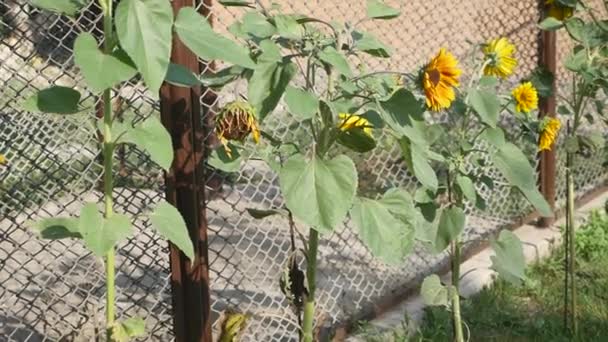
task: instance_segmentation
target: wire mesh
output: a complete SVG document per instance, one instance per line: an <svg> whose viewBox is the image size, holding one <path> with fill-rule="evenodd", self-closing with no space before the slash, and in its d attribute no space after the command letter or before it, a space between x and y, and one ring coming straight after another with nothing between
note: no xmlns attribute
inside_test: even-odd
<svg viewBox="0 0 608 342"><path fill-rule="evenodd" d="M75 215L84 201L100 201L101 167L96 137L88 128L96 114L97 97L87 92L82 104L92 109L84 116L64 118L24 113L19 106L33 92L53 84L75 86L84 91L83 80L74 66L71 48L78 31L89 31L100 38L100 11L93 3L75 21L35 10L24 0L10 0L0 3L0 97L0 153L7 154L8 167L0 169L0 341L88 341L103 331L104 287L102 262L86 251L80 242L67 240L51 242L40 240L27 228L28 221L55 215ZM257 221L247 215L246 209L275 207L283 205L276 174L258 160L245 160L238 172L229 174L209 168L207 206L212 311L216 336L219 328L217 318L228 308L252 314L243 341L291 341L297 339L296 317L279 289L278 278L291 251L289 225L279 217ZM540 2L529 0L486 1L482 0L444 1L438 0L386 1L404 13L398 20L365 22L362 27L393 47L393 56L386 60L366 60L369 69L416 70L442 46L463 57L474 43L505 35L516 44L519 63L514 82L530 73L538 65ZM371 256L355 234L349 219L334 234L322 238L319 255L318 325L327 328L357 317L379 300L441 268L447 261L445 254L432 255L420 246L401 266L387 266ZM172 340L172 323L167 243L154 233L143 220L135 220L136 234L119 248L117 262L118 312L125 316L144 316L148 335L144 340ZM136 216L162 198L163 182L161 170L136 148L125 148L119 153L116 210ZM499 183L495 189L479 188L489 206L486 212L470 210L465 239L472 240L487 236L531 212L518 193ZM372 195L382 193L388 186L415 187L415 180L407 173L397 147L389 146L368 157L352 156L356 160L362 186ZM284 0L276 1L284 10L329 20L354 22L365 15L365 1L312 1ZM138 119L157 114L159 106L136 78L117 89L116 111L132 111ZM581 158L578 188L581 194L604 183L608 174L601 164L603 149ZM282 138L306 139L306 128L288 129L296 120L280 108L264 122L264 128ZM214 1L208 9L215 29L224 33L244 9L224 7ZM209 89L200 99L205 113L210 116L218 106L233 99L233 90L212 94ZM560 35L560 60L568 48ZM560 85L568 74L560 69ZM530 160L536 160L535 149L530 150ZM560 186L558 200L565 196Z"/></svg>

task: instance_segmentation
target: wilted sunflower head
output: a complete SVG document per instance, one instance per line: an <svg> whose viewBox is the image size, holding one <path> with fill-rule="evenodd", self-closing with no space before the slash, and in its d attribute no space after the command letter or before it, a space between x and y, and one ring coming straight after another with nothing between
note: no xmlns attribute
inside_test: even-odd
<svg viewBox="0 0 608 342"><path fill-rule="evenodd" d="M486 60L488 61L484 69L484 74L487 75L505 78L512 74L517 64L517 60L514 58L515 46L509 42L506 38L502 37L503 38L494 39L490 41L485 45L483 50Z"/></svg>
<svg viewBox="0 0 608 342"><path fill-rule="evenodd" d="M434 111L439 111L442 109L449 108L456 95L453 88L459 86L459 78L461 71L458 67L458 60L449 52L445 48L441 48L438 54L424 67L421 78L422 87L425 93L427 106Z"/></svg>
<svg viewBox="0 0 608 342"><path fill-rule="evenodd" d="M527 113L537 108L538 108L538 93L536 89L531 82L524 82L512 90L512 95L516 102L516 109L518 112Z"/></svg>
<svg viewBox="0 0 608 342"><path fill-rule="evenodd" d="M361 128L365 134L371 137L372 135L372 131L373 125L365 118L358 115L354 115L346 113L340 113L339 116L340 121L338 124L339 129L345 132L350 130L354 128Z"/></svg>
<svg viewBox="0 0 608 342"><path fill-rule="evenodd" d="M557 118L545 117L541 123L539 128L540 130L539 151L550 150L555 141L557 140L558 134L561 128L561 122Z"/></svg>
<svg viewBox="0 0 608 342"><path fill-rule="evenodd" d="M249 103L242 101L234 101L229 103L224 107L216 118L216 133L224 145L230 140L237 141L244 141L250 133L257 144L259 141L260 134L254 108Z"/></svg>
<svg viewBox="0 0 608 342"><path fill-rule="evenodd" d="M567 6L563 5L555 0L545 0L545 4L547 7L547 16L552 17L561 21L572 17L574 12L574 8Z"/></svg>

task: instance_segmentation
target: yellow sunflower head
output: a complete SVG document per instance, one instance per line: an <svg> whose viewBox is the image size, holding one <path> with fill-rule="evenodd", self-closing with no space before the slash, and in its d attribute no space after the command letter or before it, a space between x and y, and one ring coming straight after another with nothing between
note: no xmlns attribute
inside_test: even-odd
<svg viewBox="0 0 608 342"><path fill-rule="evenodd" d="M453 88L459 86L459 78L461 71L458 67L458 60L449 52L445 48L441 48L438 54L424 67L421 79L423 89L425 93L427 107L435 111L439 111L443 109L449 108L452 102L457 97Z"/></svg>
<svg viewBox="0 0 608 342"><path fill-rule="evenodd" d="M249 103L242 101L234 101L227 104L220 112L216 119L216 133L221 142L226 145L229 140L242 141L250 134L252 135L254 141L257 143L259 142L260 133L254 108Z"/></svg>
<svg viewBox="0 0 608 342"><path fill-rule="evenodd" d="M545 0L545 4L547 7L547 16L552 17L561 21L569 18L573 16L574 12L574 8L567 6L561 4L555 0Z"/></svg>
<svg viewBox="0 0 608 342"><path fill-rule="evenodd" d="M0 165L4 165L7 164L7 158L4 156L6 155L0 154Z"/></svg>
<svg viewBox="0 0 608 342"><path fill-rule="evenodd" d="M518 86L512 91L512 95L516 102L516 109L518 112L527 113L537 108L538 108L538 94L536 89L531 82L524 82Z"/></svg>
<svg viewBox="0 0 608 342"><path fill-rule="evenodd" d="M517 61L514 57L515 50L515 46L509 42L506 38L502 38L494 39L490 41L485 45L483 50L487 61L487 64L484 69L484 74L487 75L505 78L512 74L517 65Z"/></svg>
<svg viewBox="0 0 608 342"><path fill-rule="evenodd" d="M338 124L339 129L345 132L350 130L354 128L361 128L365 134L371 137L372 135L372 131L373 125L365 118L358 115L354 115L346 113L340 113L339 116L340 121Z"/></svg>
<svg viewBox="0 0 608 342"><path fill-rule="evenodd" d="M552 146L556 140L559 132L561 128L561 122L556 118L547 117L541 122L540 127L539 151L550 150Z"/></svg>

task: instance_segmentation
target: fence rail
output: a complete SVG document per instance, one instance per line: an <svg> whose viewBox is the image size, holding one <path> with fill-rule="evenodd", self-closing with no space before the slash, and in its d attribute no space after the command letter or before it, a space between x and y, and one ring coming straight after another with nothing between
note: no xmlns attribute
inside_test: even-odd
<svg viewBox="0 0 608 342"><path fill-rule="evenodd" d="M275 173L258 160L245 160L236 172L221 172L204 161L215 144L211 126L214 110L234 98L234 88L217 93L209 89L184 90L165 85L161 91L161 102L154 101L139 79L134 79L119 87L114 105L117 112L133 112L138 120L156 114L171 131L177 156L172 173L165 177L159 168L140 151L128 146L120 150L116 194L117 211L138 215L164 197L177 204L187 220L197 251L208 264L190 265L140 220L135 221L136 235L119 248L117 262L118 312L124 316L144 316L149 340L209 341L211 330L217 338L220 317L227 309L248 312L254 317L247 326L243 341L291 341L297 339L297 327L291 308L279 289L278 275L282 272L291 248L289 224L276 217L260 222L248 217L246 208L266 208L283 204ZM0 152L7 156L9 166L0 169L0 341L89 341L102 330L104 282L102 264L75 241L39 241L27 228L28 221L50 216L76 214L82 201L99 201L102 168L96 138L85 127L92 124L99 102L94 94L86 93L83 104L93 109L85 116L58 119L52 116L26 114L19 105L36 90L55 84L79 87L83 82L73 65L72 46L78 31L90 31L100 39L100 10L94 2L75 20L35 10L24 0L3 0L0 4L0 128ZM485 1L397 0L387 2L402 9L400 20L383 23L367 23L365 28L394 48L393 58L383 61L365 61L369 69L415 70L443 45L465 60L472 43L506 35L517 47L518 67L513 83L529 75L540 64L550 65L555 57L558 92L568 83L568 73L560 67L569 47L560 33L543 39L537 25L541 17L542 1L528 0ZM446 254L433 255L419 245L401 266L388 266L375 259L360 242L347 222L320 245L318 323L327 334L335 327L356 320L424 277L446 265ZM499 184L494 190L480 188L489 209L484 212L471 209L465 239L471 241L488 236L530 215L531 209L517 192ZM412 189L417 182L406 170L396 146L386 146L366 159L356 156L362 190L373 196L390 185ZM332 21L355 21L364 16L365 1L321 1L275 0L287 12L301 13ZM561 207L564 200L563 173L564 152L560 144L554 153L537 156L535 148L529 149L529 158L539 162L539 177L544 192ZM578 197L606 183L608 172L602 165L606 151L600 150L578 158L577 185ZM226 8L214 0L197 1L199 11L209 17L215 29L224 33L244 9ZM297 121L280 108L264 122L264 128L302 142L306 129L288 130ZM199 72L208 72L214 64L198 61L176 41L172 60ZM546 102L543 112L555 115L555 103ZM186 0L172 0L174 8L193 3Z"/></svg>

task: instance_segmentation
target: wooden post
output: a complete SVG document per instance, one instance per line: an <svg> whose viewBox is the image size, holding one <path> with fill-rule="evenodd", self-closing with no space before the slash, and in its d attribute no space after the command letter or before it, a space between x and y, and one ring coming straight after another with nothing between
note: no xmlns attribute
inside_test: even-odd
<svg viewBox="0 0 608 342"><path fill-rule="evenodd" d="M192 263L174 246L170 243L170 260L175 340L179 342L211 342L210 296L207 227L205 199L205 182L203 157L205 153L204 132L201 122L200 87L190 88L177 87L165 83L161 89L161 120L171 134L175 154L175 158L171 169L166 175L166 199L176 206L184 218L194 245L195 257ZM171 59L173 63L180 64L199 74L198 58L174 35ZM193 0L172 0L175 16L182 7L195 5Z"/></svg>
<svg viewBox="0 0 608 342"><path fill-rule="evenodd" d="M554 76L553 84L552 88L553 92L552 96L545 99L541 104L540 116L543 117L547 116L552 117L556 117L556 98L555 94L557 90L556 85L557 80L556 35L556 31L542 31L541 46L541 58L540 60L541 66L551 72ZM552 150L540 152L540 165L539 176L540 190L552 209L555 211L555 204L556 190L555 186L556 178L556 145ZM555 221L555 217L550 218L541 218L539 223L541 227L550 227Z"/></svg>

